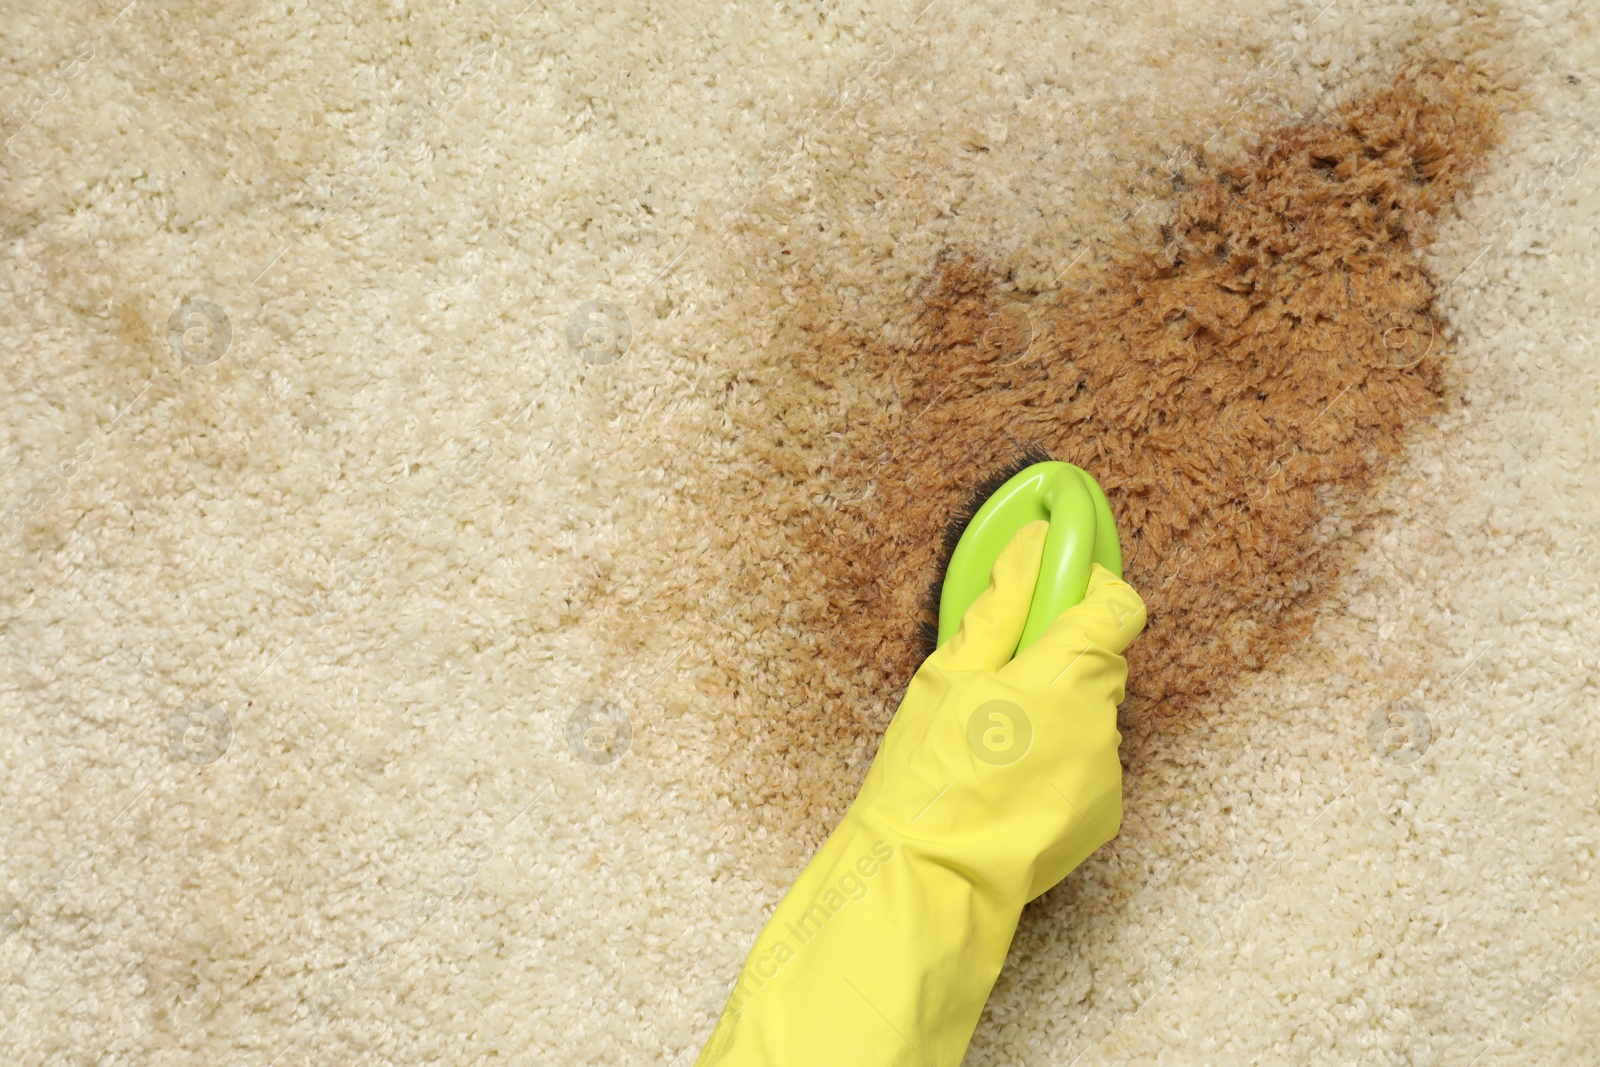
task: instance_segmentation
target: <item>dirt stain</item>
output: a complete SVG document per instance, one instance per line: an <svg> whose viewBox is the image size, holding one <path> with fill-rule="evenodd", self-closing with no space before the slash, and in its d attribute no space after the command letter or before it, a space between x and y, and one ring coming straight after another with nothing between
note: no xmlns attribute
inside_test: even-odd
<svg viewBox="0 0 1600 1067"><path fill-rule="evenodd" d="M759 360L729 385L727 437L711 460L699 518L711 546L696 580L716 625L699 683L720 716L711 785L774 836L809 850L847 805L923 650L916 635L940 569L941 533L978 483L1031 448L1083 466L1102 482L1119 522L1128 578L1148 601L1149 629L1131 651L1123 751L1132 778L1155 746L1198 724L1238 679L1301 642L1348 555L1347 536L1370 521L1373 483L1405 446L1410 429L1446 405L1445 330L1423 254L1439 223L1498 141L1517 90L1484 64L1419 59L1315 116L1265 132L1253 150L1227 159L1199 152L1173 177L1160 234L1097 250L1085 283L1046 293L1023 290L1005 266L976 249L951 248L884 330L863 329L824 276L802 274Z"/></svg>

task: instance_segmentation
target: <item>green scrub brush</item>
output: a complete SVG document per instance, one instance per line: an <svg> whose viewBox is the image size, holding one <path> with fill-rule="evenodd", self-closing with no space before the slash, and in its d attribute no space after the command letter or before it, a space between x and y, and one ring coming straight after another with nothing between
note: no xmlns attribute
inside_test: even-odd
<svg viewBox="0 0 1600 1067"><path fill-rule="evenodd" d="M1065 609L1081 602L1086 592L1092 563L1098 563L1120 579L1122 560L1115 522L1103 491L1090 475L1072 464L1049 460L1034 463L1008 479L979 507L958 539L946 568L938 603L937 648L958 630L963 613L989 584L991 570L1002 549L1025 524L1042 519L1050 522L1041 569L1017 651L1029 647Z"/></svg>

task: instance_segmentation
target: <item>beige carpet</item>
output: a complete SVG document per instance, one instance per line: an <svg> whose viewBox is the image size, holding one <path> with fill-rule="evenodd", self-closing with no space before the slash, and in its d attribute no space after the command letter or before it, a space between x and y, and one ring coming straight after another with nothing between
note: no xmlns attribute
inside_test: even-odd
<svg viewBox="0 0 1600 1067"><path fill-rule="evenodd" d="M3 394L0 474L0 1059L21 1064L690 1064L766 914L852 794L905 679L945 498L1030 442L1086 450L1118 502L1154 612L1131 664L1123 835L1029 910L966 1063L1582 1064L1600 1047L1600 548L1595 305L1600 302L1600 25L1582 5L1300 3L656 6L615 11L502 4L258 8L89 3L9 13L0 52ZM1309 386L1277 423L1296 448L1266 454L1229 405L1191 402L1217 353L1253 328L1196 304L1198 218L1282 227L1263 296L1334 339L1277 372ZM1396 199L1345 197L1337 241L1300 227L1302 201L1234 182L1271 143L1289 145L1282 180L1379 181ZM1169 389L1166 474L1145 478L1158 420L1117 390L1121 352ZM1315 146L1354 137L1354 177ZM1150 292L1191 313L1146 316Z"/></svg>

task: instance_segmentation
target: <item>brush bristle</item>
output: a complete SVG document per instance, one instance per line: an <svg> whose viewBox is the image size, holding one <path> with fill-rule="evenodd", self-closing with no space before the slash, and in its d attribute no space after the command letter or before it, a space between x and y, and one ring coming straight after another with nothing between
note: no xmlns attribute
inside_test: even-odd
<svg viewBox="0 0 1600 1067"><path fill-rule="evenodd" d="M1052 457L1038 445L1028 445L1018 457L1002 468L990 474L975 485L964 504L956 511L947 524L941 542L936 578L931 585L917 633L919 645L924 658L937 649L939 608L946 571L964 532L988 498L1013 477L1034 464L1050 461Z"/></svg>

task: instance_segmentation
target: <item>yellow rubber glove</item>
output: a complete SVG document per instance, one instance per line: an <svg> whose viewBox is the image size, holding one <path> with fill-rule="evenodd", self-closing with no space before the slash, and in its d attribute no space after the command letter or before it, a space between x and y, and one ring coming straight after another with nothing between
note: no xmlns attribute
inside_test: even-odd
<svg viewBox="0 0 1600 1067"><path fill-rule="evenodd" d="M1009 949L1023 906L1051 887L1118 831L1122 814L1116 707L1123 697L1127 666L1121 653L1144 628L1145 606L1133 589L1096 564L1083 602L1065 611L1037 641L1013 659L1033 594L1048 524L1040 520L1021 529L994 564L989 588L966 610L960 630L923 663L912 680L854 803L760 932L699 1064L747 1067L887 1067L893 1065L957 1067Z"/></svg>

